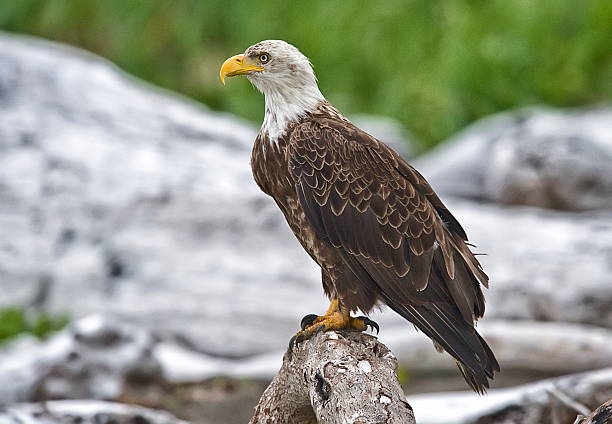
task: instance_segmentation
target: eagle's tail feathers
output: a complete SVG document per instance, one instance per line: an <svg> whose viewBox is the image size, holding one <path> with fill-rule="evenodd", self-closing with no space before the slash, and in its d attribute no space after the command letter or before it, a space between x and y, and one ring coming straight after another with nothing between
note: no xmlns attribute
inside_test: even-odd
<svg viewBox="0 0 612 424"><path fill-rule="evenodd" d="M450 311L435 306L431 308L427 306L403 306L387 300L388 305L399 314L413 323L437 344L454 357L461 372L469 386L478 393L484 393L489 386L489 381L500 368L498 363L490 348L474 328L464 321L458 311L454 314Z"/></svg>

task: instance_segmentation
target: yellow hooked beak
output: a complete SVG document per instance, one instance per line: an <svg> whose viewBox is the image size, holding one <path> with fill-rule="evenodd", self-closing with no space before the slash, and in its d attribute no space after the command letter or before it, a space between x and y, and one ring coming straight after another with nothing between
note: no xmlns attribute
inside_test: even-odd
<svg viewBox="0 0 612 424"><path fill-rule="evenodd" d="M259 72L264 70L264 67L260 66L250 63L249 59L242 54L228 58L221 67L220 72L220 79L223 84L225 84L225 77L230 77L238 75L242 75L247 74L251 72Z"/></svg>

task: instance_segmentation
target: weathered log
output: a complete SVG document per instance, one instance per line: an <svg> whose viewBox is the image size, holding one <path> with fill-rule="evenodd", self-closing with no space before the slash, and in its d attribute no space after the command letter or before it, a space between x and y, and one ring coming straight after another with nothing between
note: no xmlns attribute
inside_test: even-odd
<svg viewBox="0 0 612 424"><path fill-rule="evenodd" d="M329 424L351 423L358 424L374 423L415 424L411 406L405 401L405 396L396 375L397 361L391 351L374 337L363 333L347 332L327 332L318 334L294 347L291 354L286 353L280 370L263 394L255 409L251 424L278 423L308 424L312 423Z"/></svg>
<svg viewBox="0 0 612 424"><path fill-rule="evenodd" d="M587 415L605 401L612 397L612 367L600 370L563 376L514 387L490 390L485 397L469 392L412 395L411 401L420 424L566 424L575 422L577 415Z"/></svg>
<svg viewBox="0 0 612 424"><path fill-rule="evenodd" d="M578 417L575 424L612 424L612 398L599 407L589 415L585 417Z"/></svg>

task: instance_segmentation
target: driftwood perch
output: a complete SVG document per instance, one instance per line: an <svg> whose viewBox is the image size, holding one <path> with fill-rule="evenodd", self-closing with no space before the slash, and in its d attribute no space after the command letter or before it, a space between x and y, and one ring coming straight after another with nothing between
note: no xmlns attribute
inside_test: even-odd
<svg viewBox="0 0 612 424"><path fill-rule="evenodd" d="M380 423L415 424L411 406L405 401L405 396L396 375L397 360L387 347L377 341L375 337L363 333L345 332L327 332L319 334L295 347L291 355L285 354L281 369L263 394L255 409L251 424L278 423L307 424L331 424L350 423L359 424Z"/></svg>

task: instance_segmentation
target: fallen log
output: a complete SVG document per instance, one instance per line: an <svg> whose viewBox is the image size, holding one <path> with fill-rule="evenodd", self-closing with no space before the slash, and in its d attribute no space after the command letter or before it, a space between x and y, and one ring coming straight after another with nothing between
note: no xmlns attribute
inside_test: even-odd
<svg viewBox="0 0 612 424"><path fill-rule="evenodd" d="M612 397L612 367L600 370L563 376L503 389L491 389L485 397L469 392L455 392L415 395L410 398L419 424L498 424L502 423L539 424L562 424L575 423L578 416L587 414Z"/></svg>

